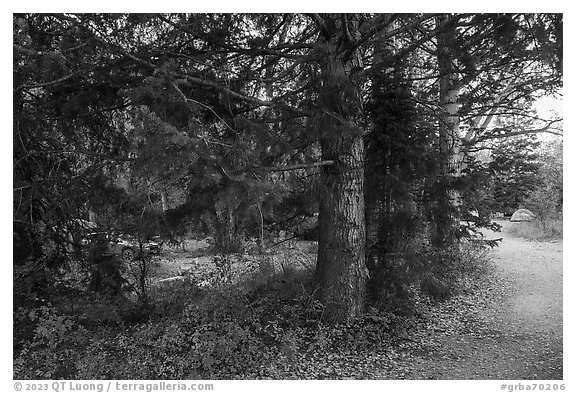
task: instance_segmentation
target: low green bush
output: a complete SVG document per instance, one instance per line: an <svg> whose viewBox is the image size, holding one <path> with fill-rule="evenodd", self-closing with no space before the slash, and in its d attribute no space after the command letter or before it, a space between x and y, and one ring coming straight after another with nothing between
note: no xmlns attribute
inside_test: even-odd
<svg viewBox="0 0 576 393"><path fill-rule="evenodd" d="M562 239L563 235L563 220L560 218L546 220L545 222L537 220L530 222L514 222L510 228L510 233L516 236L532 240L539 240L543 241L548 240L555 240Z"/></svg>
<svg viewBox="0 0 576 393"><path fill-rule="evenodd" d="M32 339L24 343L18 355L14 361L14 377L20 379L53 379L68 378L74 369L74 361L79 355L75 349L85 347L89 341L89 332L69 316L62 314L57 310L49 305L44 305L27 311L19 310L19 318L26 319L33 328L34 333Z"/></svg>
<svg viewBox="0 0 576 393"><path fill-rule="evenodd" d="M307 356L345 351L355 352L388 346L399 336L405 336L412 315L424 298L442 300L463 289L468 278L483 274L489 266L486 250L472 242L450 249L436 249L424 242L412 244L401 252L391 256L381 273L386 279L369 302L369 308L363 316L345 324L327 325L323 321L324 306L317 300L312 270L306 262L291 260L289 254L277 261L264 257L256 269L236 280L218 280L211 286L201 286L192 277L151 286L145 303L140 297L127 294L117 296L63 288L51 296L50 302L33 302L15 309L15 331L28 332L20 335L14 359L14 379L195 379L281 378L283 370ZM221 270L228 277L229 270L224 266Z"/></svg>
<svg viewBox="0 0 576 393"><path fill-rule="evenodd" d="M398 252L386 255L384 260L380 262L375 274L370 281L371 304L382 311L401 316L412 316L418 312L417 307L423 295L434 301L444 301L454 295L470 289L471 282L477 279L490 271L492 265L489 255L489 247L486 243L470 240L464 240L459 244L452 247L442 248L433 247L429 242L410 238Z"/></svg>
<svg viewBox="0 0 576 393"><path fill-rule="evenodd" d="M263 272L236 284L220 285L214 288L199 288L184 280L150 292L150 303L146 307L130 299L119 299L99 305L103 298L79 299L59 303L57 308L53 306L39 308L30 315L35 324L34 334L16 355L14 363L14 379L231 379L257 376L263 378L282 378L281 372L292 363L312 352L325 353L343 350L359 350L377 345L384 345L391 336L396 317L373 308L364 316L347 324L329 326L322 322L323 306L315 299L311 274L305 269L287 268L280 272ZM127 315L141 314L137 320Z"/></svg>

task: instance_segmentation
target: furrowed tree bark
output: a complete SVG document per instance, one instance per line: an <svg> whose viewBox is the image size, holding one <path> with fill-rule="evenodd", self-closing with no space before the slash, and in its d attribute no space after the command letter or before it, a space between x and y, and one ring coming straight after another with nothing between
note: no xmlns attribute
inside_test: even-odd
<svg viewBox="0 0 576 393"><path fill-rule="evenodd" d="M364 255L365 249L364 206L363 195L363 138L353 135L346 135L333 138L322 138L321 143L323 156L333 156L337 164L323 168L321 173L322 193L320 200L319 231L319 244L316 277L320 290L320 298L326 308L325 315L329 321L346 321L364 312L367 272Z"/></svg>
<svg viewBox="0 0 576 393"><path fill-rule="evenodd" d="M462 150L462 144L459 132L460 123L459 110L459 102L460 86L457 72L451 52L455 45L455 39L456 31L453 23L446 23L447 16L437 16L438 25L443 24L447 27L437 37L438 48L437 55L439 70L439 104L440 108L439 119L439 146L440 160L439 164L440 190L435 217L435 232L432 237L432 243L439 247L448 247L457 243L457 235L460 219L462 200L461 194L457 188L457 183L462 174L463 155Z"/></svg>
<svg viewBox="0 0 576 393"><path fill-rule="evenodd" d="M320 299L325 306L325 318L330 321L345 322L363 313L365 305L367 271L365 263L365 227L363 186L364 176L364 148L363 133L354 123L355 114L360 110L360 91L351 74L354 67L360 67L359 58L355 56L355 51L346 51L346 45L351 45L346 18L340 15L324 17L320 25L322 29L318 44L321 55L319 59L322 75L322 84L319 96L319 102L323 113L320 117L320 143L323 160L333 161L333 165L322 167L319 224L319 246L316 270L316 281L318 286Z"/></svg>

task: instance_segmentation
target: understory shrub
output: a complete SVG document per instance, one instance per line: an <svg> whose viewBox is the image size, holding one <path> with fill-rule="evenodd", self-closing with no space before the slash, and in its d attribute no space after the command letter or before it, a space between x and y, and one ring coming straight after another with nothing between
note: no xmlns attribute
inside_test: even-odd
<svg viewBox="0 0 576 393"><path fill-rule="evenodd" d="M309 270L285 267L281 272L263 272L241 282L209 288L199 288L189 281L176 282L165 288L157 288L150 292L150 302L146 307L130 299L103 302L102 298L78 298L53 306L40 308L31 315L36 324L33 336L15 356L14 378L23 379L230 379L256 375L265 378L273 378L292 363L312 352L326 353L343 350L363 350L387 343L399 319L394 315L372 308L363 316L349 323L331 326L324 324L322 317L324 308L316 299ZM139 319L125 317L130 314L141 314Z"/></svg>
<svg viewBox="0 0 576 393"><path fill-rule="evenodd" d="M477 279L484 274L488 273L491 265L490 259L488 254L489 250L485 245L472 241L463 241L460 245L445 249L436 249L429 252L427 257L423 262L427 268L423 274L420 283L420 287L423 293L436 300L444 300L467 289L471 279Z"/></svg>
<svg viewBox="0 0 576 393"><path fill-rule="evenodd" d="M313 276L313 263L307 253L287 252L279 256L261 255L257 263L233 279L232 260L225 255L215 257L215 279L208 286L192 276L148 287L146 301L136 294L124 293L113 296L107 292L94 292L62 287L49 296L50 300L37 301L15 308L15 331L21 332L14 354L14 379L229 379L258 376L264 378L281 377L282 371L311 354L335 353L341 351L359 352L382 347L384 351L398 337L405 336L413 316L424 299L442 300L464 289L468 280L482 274L489 266L486 249L472 242L464 243L458 248L436 249L424 241L411 240L395 253L389 253L379 271L378 283L365 314L345 324L327 325L324 321L324 306L318 301Z"/></svg>
<svg viewBox="0 0 576 393"><path fill-rule="evenodd" d="M469 289L472 282L488 272L491 267L488 245L482 241L464 240L458 245L446 248L437 248L422 240L410 239L395 253L388 253L379 265L375 275L370 281L372 298L370 300L375 308L401 316L410 316L415 314L417 305L423 295L435 301L443 301L456 294Z"/></svg>
<svg viewBox="0 0 576 393"><path fill-rule="evenodd" d="M89 340L88 331L69 316L62 314L48 304L27 311L19 310L19 318L25 318L34 328L33 337L22 346L18 356L14 361L14 376L20 379L52 379L67 378L74 369L74 360L78 356L76 349L85 346Z"/></svg>
<svg viewBox="0 0 576 393"><path fill-rule="evenodd" d="M561 217L559 218L549 219L544 222L539 220L528 222L517 222L513 223L509 231L513 235L531 240L555 240L562 239L563 235L563 221Z"/></svg>

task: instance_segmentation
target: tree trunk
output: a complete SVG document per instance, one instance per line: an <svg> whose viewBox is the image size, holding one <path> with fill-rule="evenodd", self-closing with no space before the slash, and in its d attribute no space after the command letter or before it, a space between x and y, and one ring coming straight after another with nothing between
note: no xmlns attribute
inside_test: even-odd
<svg viewBox="0 0 576 393"><path fill-rule="evenodd" d="M322 192L320 200L319 248L316 272L321 298L326 307L326 316L329 320L344 321L361 314L364 308L367 273L365 262L365 241L363 183L363 139L357 136L342 136L338 138L323 139L321 143L324 157L329 156L335 160L335 165L323 168L321 176Z"/></svg>
<svg viewBox="0 0 576 393"><path fill-rule="evenodd" d="M373 129L366 139L365 172L365 209L366 231L366 263L371 279L375 279L377 267L381 260L382 223L385 218L386 206L386 192L385 182L388 166L386 165L389 148L380 134L380 130ZM391 23L386 29L377 35L378 38L374 44L373 63L378 64L384 62L386 58L393 55L394 47L392 42L385 40L384 36L392 27ZM372 81L374 94L386 76L377 74Z"/></svg>
<svg viewBox="0 0 576 393"><path fill-rule="evenodd" d="M318 100L321 110L319 127L322 159L334 161L333 165L323 167L321 171L321 185L319 227L319 246L316 273L316 281L318 285L320 298L325 306L325 318L331 321L343 322L360 315L364 311L367 273L365 262L365 220L363 187L364 173L364 145L362 132L354 124L354 118L361 106L359 88L351 76L352 68L360 66L354 51L348 51L346 47L344 33L351 26L343 26L347 21L344 16L325 17L326 24L319 40L319 48L323 53L319 60L322 72L322 85Z"/></svg>
<svg viewBox="0 0 576 393"><path fill-rule="evenodd" d="M169 207L167 194L165 189L161 187L160 191L161 199L162 211L165 212L169 210Z"/></svg>
<svg viewBox="0 0 576 393"><path fill-rule="evenodd" d="M460 209L462 202L461 194L457 188L457 183L462 174L463 155L461 150L462 146L459 130L460 124L458 101L460 90L458 75L451 52L455 45L455 26L448 24L445 31L438 35L438 48L437 53L440 77L439 82L439 102L440 106L439 143L440 163L439 161L440 193L435 218L436 231L432 239L434 245L444 247L454 245L457 241L457 235L460 219ZM442 22L442 17L438 17L438 23Z"/></svg>

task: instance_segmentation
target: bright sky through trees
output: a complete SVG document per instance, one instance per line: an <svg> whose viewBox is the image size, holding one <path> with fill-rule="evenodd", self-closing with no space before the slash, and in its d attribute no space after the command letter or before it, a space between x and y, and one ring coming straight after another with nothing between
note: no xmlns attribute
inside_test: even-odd
<svg viewBox="0 0 576 393"><path fill-rule="evenodd" d="M549 119L563 116L562 106L563 102L561 97L553 96L545 96L540 98L534 103L534 107L536 110L539 116Z"/></svg>

